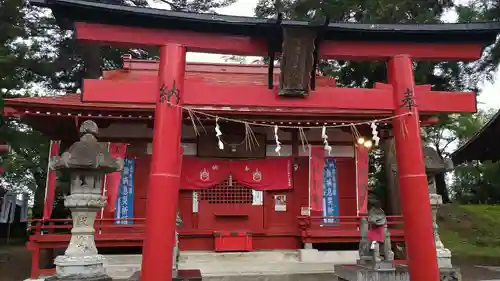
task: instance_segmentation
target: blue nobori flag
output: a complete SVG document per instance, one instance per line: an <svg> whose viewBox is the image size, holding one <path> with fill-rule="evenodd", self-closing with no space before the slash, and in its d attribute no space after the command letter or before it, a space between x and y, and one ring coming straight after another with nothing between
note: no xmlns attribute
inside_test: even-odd
<svg viewBox="0 0 500 281"><path fill-rule="evenodd" d="M337 175L336 164L335 159L330 158L326 158L324 168L323 193L323 216L339 216L338 203L338 194ZM324 219L324 223L333 223L339 221L336 219L329 218L331 219Z"/></svg>
<svg viewBox="0 0 500 281"><path fill-rule="evenodd" d="M135 159L124 159L124 166L121 175L121 179L119 188L119 192L116 204L115 215L115 219L128 219L134 217L134 183L135 163ZM115 224L133 224L133 221L123 221L117 220Z"/></svg>

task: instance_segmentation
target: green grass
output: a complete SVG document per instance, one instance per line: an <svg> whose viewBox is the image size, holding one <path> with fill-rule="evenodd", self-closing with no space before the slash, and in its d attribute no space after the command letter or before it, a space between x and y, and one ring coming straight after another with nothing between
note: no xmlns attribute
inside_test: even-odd
<svg viewBox="0 0 500 281"><path fill-rule="evenodd" d="M464 260L468 260L472 259L476 261L480 260L482 262L495 263L500 261L500 205L459 205L449 204L441 207L438 214L438 220L440 236L445 246L452 251L454 259Z"/></svg>

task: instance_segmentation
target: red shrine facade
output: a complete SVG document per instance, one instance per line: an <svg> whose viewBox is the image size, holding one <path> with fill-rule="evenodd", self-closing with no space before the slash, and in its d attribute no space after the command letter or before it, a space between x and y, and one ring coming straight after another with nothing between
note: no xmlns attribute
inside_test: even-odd
<svg viewBox="0 0 500 281"><path fill-rule="evenodd" d="M305 129L303 139L308 143L302 144L299 130L288 127L313 126L334 126L359 122L358 117L328 118L258 114L248 113L248 109L205 108L206 112L231 111L234 120L248 120L253 127L256 144L250 149L245 142L245 126L227 119L218 121L225 148L220 150L217 143L214 118L201 115L195 127L188 113L183 118L181 142L183 156L179 197L179 212L183 222L179 229L181 250L207 250L211 251L293 249L301 248L303 243L359 242L357 227L358 215L367 212L368 148L358 142L350 127L332 128L327 130L330 153L325 151L320 129ZM78 136L78 124L87 119L93 119L100 127L99 139L115 147L126 143L124 153L118 156L134 160L133 206L126 206L133 210L131 218L142 219L147 217L146 212L153 137L153 107L149 104L82 102L82 94L69 94L64 96L7 99L6 114L11 117L21 117L25 122L54 140L70 143ZM255 65L186 63L186 81L232 84L244 87L251 85L266 86L267 66ZM124 55L122 69L104 72L98 83L109 83L153 80L158 74L158 61L135 60ZM332 189L330 216L336 217L336 227L322 228L324 222L323 203L312 202L314 196L326 204L323 175L325 158L335 162L335 183ZM138 231L142 222L138 221L127 225L119 225L119 229L102 229L103 234L121 231L125 240L129 234ZM116 194L108 204L114 205L101 213L101 223L108 224L116 217ZM317 76L318 87L335 87L335 78ZM284 127L278 133L281 150L276 153L275 126ZM367 125L358 126L366 139L371 139ZM402 241L402 231L394 228L394 241ZM313 165L319 166L319 178L313 174ZM386 121L379 124L381 129L389 126ZM57 150L60 144L53 142L52 148ZM256 113L267 109L254 107ZM57 131L52 128L54 123L58 124ZM51 156L60 153L52 149ZM52 199L46 196L48 207ZM281 72L277 68L275 72L278 77ZM86 85L84 92L92 89ZM400 219L395 217L394 224Z"/></svg>
<svg viewBox="0 0 500 281"><path fill-rule="evenodd" d="M332 239L343 235L342 231L358 232L356 223L340 225L348 219L357 218L365 203L361 198L366 196L366 162L361 169L360 159L367 161L349 130L370 138L370 123L385 119L395 138L405 241L411 279L415 281L439 281L426 176L423 160L420 127L427 117L446 112L476 112L476 97L474 93L432 91L432 85L415 85L413 61L423 60L446 61L454 60L467 61L478 59L485 44L493 42L500 27L497 23L417 25L386 25L331 23L325 18L310 22L284 20L282 16L266 19L186 13L73 0L34 0L32 4L50 8L63 28L72 28L76 39L82 42L132 47L149 46L159 47L159 64L150 64L153 71L136 72L126 79L109 79L113 73L134 72L126 69L109 72L101 79L85 80L78 105L68 103L76 96L48 99L42 106L33 100L7 100L6 104L11 115L19 116L35 127L34 114L46 114L45 123L37 126L47 134L61 134L61 128L48 120L70 115L75 127L84 119L100 120L104 141L106 129L130 135L140 133L143 126L139 120L150 121L144 130L146 143L151 142L150 150L130 145L127 154L137 153L135 182L139 183L134 207L145 215L145 226L139 235L144 240L141 281L172 280L172 256L176 215L179 209L184 221L181 231L181 248L202 249L243 250L298 247L312 237ZM315 76L320 59L385 61L387 66L387 84L380 83L369 89L336 87L334 80ZM252 66L236 66L232 72L244 71L245 75L227 74L219 68L194 75L186 61L187 51L270 57L270 62L264 75ZM333 181L338 187L338 217L320 216L331 204L322 205L321 196L330 196L331 192L321 193L323 186L330 186ZM247 126L258 127L257 122L271 122L266 130L253 129L261 150L240 149L241 133L249 132ZM277 138L291 145L277 156L268 150L267 142L277 144L272 128L284 122ZM194 121L204 124L208 137L197 136L196 148L183 140L190 137ZM345 130L326 130L328 143L323 144L322 126L333 127L335 122ZM220 123L224 120L245 120L244 127ZM274 58L280 55L280 72L275 71ZM205 121L192 116L196 111L198 116L215 117ZM325 167L333 167L329 159L335 160L335 175ZM133 121L135 128L122 121L128 118ZM311 146L303 149L300 144L306 140ZM83 112L74 117L76 107ZM260 74L264 83L255 81ZM97 245L102 236L96 235ZM331 150L328 158L324 150ZM121 143L128 137L120 136Z"/></svg>

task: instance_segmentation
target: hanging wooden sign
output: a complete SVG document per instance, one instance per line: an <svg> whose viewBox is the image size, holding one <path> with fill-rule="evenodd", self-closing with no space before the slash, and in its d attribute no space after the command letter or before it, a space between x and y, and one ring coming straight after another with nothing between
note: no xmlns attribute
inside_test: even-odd
<svg viewBox="0 0 500 281"><path fill-rule="evenodd" d="M283 29L283 38L282 53L280 63L280 71L281 69L279 96L297 97L303 97L309 95L311 76L314 65L314 58L313 54L315 46L316 32L308 28L287 27Z"/></svg>

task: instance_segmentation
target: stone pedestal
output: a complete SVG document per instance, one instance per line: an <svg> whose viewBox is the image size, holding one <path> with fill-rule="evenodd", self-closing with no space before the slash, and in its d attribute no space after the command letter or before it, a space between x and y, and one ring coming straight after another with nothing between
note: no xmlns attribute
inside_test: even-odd
<svg viewBox="0 0 500 281"><path fill-rule="evenodd" d="M123 166L123 159L115 159L104 152L104 146L97 141L96 137L98 129L96 124L91 121L85 121L80 128L81 139L70 147L61 157L55 157L51 163L51 169L58 170L67 170L71 175L70 195L65 198L64 206L70 209L73 221L72 236L64 255L56 257L54 263L56 267L56 275L46 280L97 281L111 281L110 277L106 275L103 263L105 258L98 254L94 239L94 223L97 212L106 205L106 197L101 196L102 178L107 173L121 170Z"/></svg>
<svg viewBox="0 0 500 281"><path fill-rule="evenodd" d="M401 265L397 265L394 270L387 271L381 270L374 270L368 267L357 265L342 265L338 266L335 266L335 273L338 278L338 281L410 281L410 277L407 266ZM460 281L461 277L460 270L456 268L440 268L440 281Z"/></svg>
<svg viewBox="0 0 500 281"><path fill-rule="evenodd" d="M424 153L426 170L428 181L429 198L432 215L434 236L438 266L441 269L452 269L451 254L450 250L445 248L440 238L439 229L437 222L437 213L441 204L443 204L441 196L437 194L437 192L435 176L440 173L450 171L453 169L453 163L447 159L441 159L434 148L430 147L424 147L423 151Z"/></svg>
<svg viewBox="0 0 500 281"><path fill-rule="evenodd" d="M440 238L438 225L437 222L437 213L440 205L442 205L442 198L439 194L431 193L429 195L432 213L433 224L437 258L438 260L438 264L439 268L452 268L451 256L451 252L449 249L445 248Z"/></svg>
<svg viewBox="0 0 500 281"><path fill-rule="evenodd" d="M335 266L335 273L339 281L410 281L409 274L407 270L403 270L399 268L394 268L390 270L374 270L373 268L361 265L342 265L338 266Z"/></svg>
<svg viewBox="0 0 500 281"><path fill-rule="evenodd" d="M178 270L177 274L178 275L174 277L173 276L172 281L202 281L202 276L200 270ZM133 273L133 275L126 281L140 281L140 271Z"/></svg>
<svg viewBox="0 0 500 281"><path fill-rule="evenodd" d="M68 247L64 255L56 257L54 263L56 266L56 274L59 276L82 275L104 275L105 273L103 265L104 257L98 254L94 239L94 222L96 214L99 210L105 206L106 198L98 194L80 194L76 193L66 197L64 205L69 208L72 214L73 222L72 236Z"/></svg>

